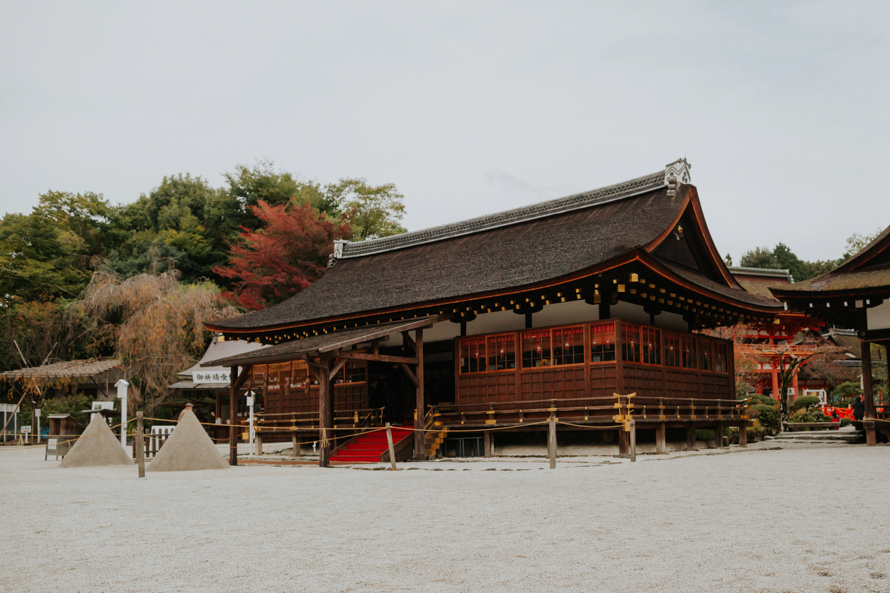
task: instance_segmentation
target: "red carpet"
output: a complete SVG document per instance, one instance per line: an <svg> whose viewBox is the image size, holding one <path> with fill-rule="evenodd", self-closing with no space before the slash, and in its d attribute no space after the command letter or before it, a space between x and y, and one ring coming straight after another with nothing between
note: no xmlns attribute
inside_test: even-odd
<svg viewBox="0 0 890 593"><path fill-rule="evenodd" d="M388 444L385 429L367 433L356 438L330 456L330 463L381 463L381 458L388 449ZM391 430L394 447L403 440L412 436L412 432L410 427L393 426Z"/></svg>

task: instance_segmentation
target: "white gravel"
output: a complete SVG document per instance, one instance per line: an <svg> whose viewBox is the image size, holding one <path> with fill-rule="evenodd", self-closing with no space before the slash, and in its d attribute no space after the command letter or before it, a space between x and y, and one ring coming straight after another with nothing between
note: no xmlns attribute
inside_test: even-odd
<svg viewBox="0 0 890 593"><path fill-rule="evenodd" d="M743 449L638 457L636 464L614 458L561 458L555 471L541 458L402 464L399 472L346 468L243 466L221 470L151 473L139 480L135 466L60 469L58 461L43 461L43 449L0 448L0 592L193 592L377 591L792 592L890 592L890 447L792 445L781 450L762 443Z"/></svg>

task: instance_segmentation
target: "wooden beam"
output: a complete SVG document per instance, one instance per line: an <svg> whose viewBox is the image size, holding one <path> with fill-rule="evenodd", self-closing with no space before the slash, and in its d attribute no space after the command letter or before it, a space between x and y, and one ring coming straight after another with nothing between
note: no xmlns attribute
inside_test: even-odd
<svg viewBox="0 0 890 593"><path fill-rule="evenodd" d="M357 351L343 351L338 353L338 357L345 359L362 360L390 363L407 364L417 364L419 360L415 357L407 357L386 355Z"/></svg>
<svg viewBox="0 0 890 593"><path fill-rule="evenodd" d="M417 376L415 374L407 364L400 363L399 367L400 366L406 375L415 387L418 387L419 384Z"/></svg>
<svg viewBox="0 0 890 593"><path fill-rule="evenodd" d="M410 335L407 331L403 331L401 334L403 338L405 345L409 347L416 352L416 345L414 341L410 336Z"/></svg>
<svg viewBox="0 0 890 593"><path fill-rule="evenodd" d="M340 358L329 372L328 380L333 380L334 376L341 370L342 370L345 365L347 361L346 359Z"/></svg>

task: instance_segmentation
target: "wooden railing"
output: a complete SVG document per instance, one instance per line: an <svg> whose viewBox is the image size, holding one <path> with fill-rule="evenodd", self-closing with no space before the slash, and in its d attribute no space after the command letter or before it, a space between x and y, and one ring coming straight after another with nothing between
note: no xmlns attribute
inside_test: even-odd
<svg viewBox="0 0 890 593"><path fill-rule="evenodd" d="M610 397L551 399L529 401L493 402L482 404L451 404L438 406L431 410L438 424L453 428L464 427L519 426L546 422L553 412L561 423L575 423L585 425L611 425L624 422L630 415L639 425L665 423L677 423L681 424L722 422L728 424L742 423L748 419L747 400L621 396L616 394Z"/></svg>
<svg viewBox="0 0 890 593"><path fill-rule="evenodd" d="M277 433L283 434L298 431L315 431L320 430L318 411L312 412L297 412L273 414L259 414L255 416L255 431L266 438ZM382 425L384 416L385 408L367 408L352 410L335 410L333 422L335 428L358 428Z"/></svg>

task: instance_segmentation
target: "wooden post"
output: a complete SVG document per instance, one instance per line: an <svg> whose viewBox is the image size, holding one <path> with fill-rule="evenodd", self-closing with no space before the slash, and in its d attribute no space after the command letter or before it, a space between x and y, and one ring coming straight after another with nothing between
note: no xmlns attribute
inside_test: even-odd
<svg viewBox="0 0 890 593"><path fill-rule="evenodd" d="M860 339L861 351L861 366L863 390L864 408L864 420L874 420L876 416L876 412L874 402L874 396L872 372L870 343ZM867 446L876 446L877 442L877 435L874 422L862 423L866 433L866 440Z"/></svg>
<svg viewBox="0 0 890 593"><path fill-rule="evenodd" d="M319 467L328 467L331 447L329 439L332 435L333 422L332 399L332 391L329 372L331 357L328 353L320 357L320 363L316 369L319 386L319 422L320 428Z"/></svg>
<svg viewBox="0 0 890 593"><path fill-rule="evenodd" d="M666 453L666 424L662 422L657 426L656 431L656 453L661 454Z"/></svg>
<svg viewBox="0 0 890 593"><path fill-rule="evenodd" d="M397 471L395 456L394 447L391 429L391 425L388 421L385 425L386 430L386 434L388 446L389 455L391 466L391 471Z"/></svg>
<svg viewBox="0 0 890 593"><path fill-rule="evenodd" d="M487 430L483 432L484 454L485 457L493 457L493 446L492 435L491 431Z"/></svg>
<svg viewBox="0 0 890 593"><path fill-rule="evenodd" d="M687 427L687 449L694 450L696 446L696 429L694 424L692 424Z"/></svg>
<svg viewBox="0 0 890 593"><path fill-rule="evenodd" d="M259 434L255 434L255 456L261 457L263 453L263 445L262 436Z"/></svg>
<svg viewBox="0 0 890 593"><path fill-rule="evenodd" d="M415 376L417 380L416 393L415 412L414 455L415 459L422 461L425 457L424 443L425 439L425 415L426 409L424 387L424 375L423 368L424 364L423 347L423 330L418 328L415 332L415 355L417 361Z"/></svg>
<svg viewBox="0 0 890 593"><path fill-rule="evenodd" d="M144 447L144 432L143 411L137 411L137 421L135 441L135 455L138 468L138 478L145 478Z"/></svg>
<svg viewBox="0 0 890 593"><path fill-rule="evenodd" d="M237 390L236 385L238 377L238 366L232 366L230 376L231 376L230 399L229 405L230 409L229 422L230 426L229 431L229 450L230 448L229 462L230 466L237 466L237 439L236 435L237 403Z"/></svg>
<svg viewBox="0 0 890 593"><path fill-rule="evenodd" d="M629 453L631 462L636 462L636 434L635 421L632 417L627 423L629 432Z"/></svg>
<svg viewBox="0 0 890 593"><path fill-rule="evenodd" d="M747 428L746 423L743 422L739 427L739 447L747 447Z"/></svg>
<svg viewBox="0 0 890 593"><path fill-rule="evenodd" d="M619 425L618 434L618 438L619 456L623 457L627 457L629 453L628 432L625 430L623 425Z"/></svg>
<svg viewBox="0 0 890 593"><path fill-rule="evenodd" d="M714 429L715 437L715 446L718 448L724 448L724 423L717 423Z"/></svg>
<svg viewBox="0 0 890 593"><path fill-rule="evenodd" d="M302 452L301 451L301 445L299 441L297 432L295 430L292 434L292 453L293 457L300 457Z"/></svg>
<svg viewBox="0 0 890 593"><path fill-rule="evenodd" d="M555 412L551 412L548 431L548 453L550 469L554 469L556 466L557 446L556 423L556 417Z"/></svg>

